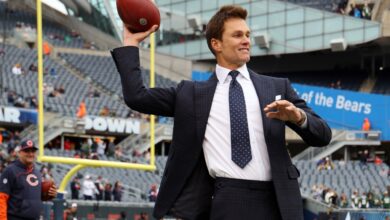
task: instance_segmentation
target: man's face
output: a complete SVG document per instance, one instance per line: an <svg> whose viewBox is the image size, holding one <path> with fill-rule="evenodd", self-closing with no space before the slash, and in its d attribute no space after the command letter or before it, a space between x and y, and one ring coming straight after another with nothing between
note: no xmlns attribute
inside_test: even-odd
<svg viewBox="0 0 390 220"><path fill-rule="evenodd" d="M29 148L25 150L20 150L19 153L19 158L22 163L29 166L30 165L34 163L36 155L36 149L32 148Z"/></svg>
<svg viewBox="0 0 390 220"><path fill-rule="evenodd" d="M240 67L246 63L250 60L250 30L244 19L236 18L226 20L224 26L224 31L222 35L222 40L212 39L211 43L215 51L218 64L226 68L231 69L236 69Z"/></svg>

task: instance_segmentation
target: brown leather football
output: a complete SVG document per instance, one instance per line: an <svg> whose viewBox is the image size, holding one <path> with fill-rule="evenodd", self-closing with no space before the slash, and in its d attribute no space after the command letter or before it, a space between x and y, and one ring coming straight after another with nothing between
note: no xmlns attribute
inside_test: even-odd
<svg viewBox="0 0 390 220"><path fill-rule="evenodd" d="M52 200L54 197L51 196L50 197L48 193L50 188L54 185L54 181L50 180L46 180L42 182L41 197L42 201L45 201Z"/></svg>
<svg viewBox="0 0 390 220"><path fill-rule="evenodd" d="M160 13L156 5L150 0L117 0L117 10L119 15L121 19L129 30L133 33L139 32L143 32L148 30L154 25L160 25Z"/></svg>

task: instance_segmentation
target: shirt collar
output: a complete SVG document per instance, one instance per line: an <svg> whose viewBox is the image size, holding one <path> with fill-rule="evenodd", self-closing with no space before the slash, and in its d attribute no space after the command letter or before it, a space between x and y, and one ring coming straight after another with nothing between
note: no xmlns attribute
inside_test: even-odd
<svg viewBox="0 0 390 220"><path fill-rule="evenodd" d="M225 82L230 71L233 71L229 69L228 69L217 64L216 67L216 73L218 80L220 83L224 83ZM239 75L243 76L245 79L250 80L249 72L245 63L244 65L240 67L237 69L235 69L241 73Z"/></svg>

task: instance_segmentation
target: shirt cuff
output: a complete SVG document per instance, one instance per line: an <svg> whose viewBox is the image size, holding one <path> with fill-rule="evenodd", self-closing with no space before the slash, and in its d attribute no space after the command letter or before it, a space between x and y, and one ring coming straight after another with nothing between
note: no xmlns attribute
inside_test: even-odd
<svg viewBox="0 0 390 220"><path fill-rule="evenodd" d="M304 120L302 124L297 126L299 126L299 127L304 129L307 128L307 116L304 110L300 109L298 110L302 113L301 114L304 118Z"/></svg>

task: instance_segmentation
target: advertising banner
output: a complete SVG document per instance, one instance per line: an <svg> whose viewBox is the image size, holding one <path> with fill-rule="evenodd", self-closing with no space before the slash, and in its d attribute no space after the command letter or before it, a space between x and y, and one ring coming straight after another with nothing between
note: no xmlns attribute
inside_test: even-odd
<svg viewBox="0 0 390 220"><path fill-rule="evenodd" d="M357 130L361 130L364 119L367 117L371 124L371 130L378 130L382 132L381 136L381 140L390 140L390 96L375 94L370 94L322 87L310 86L298 84L292 84L292 85L300 97L305 100L312 109L329 123L330 127L338 129Z"/></svg>

